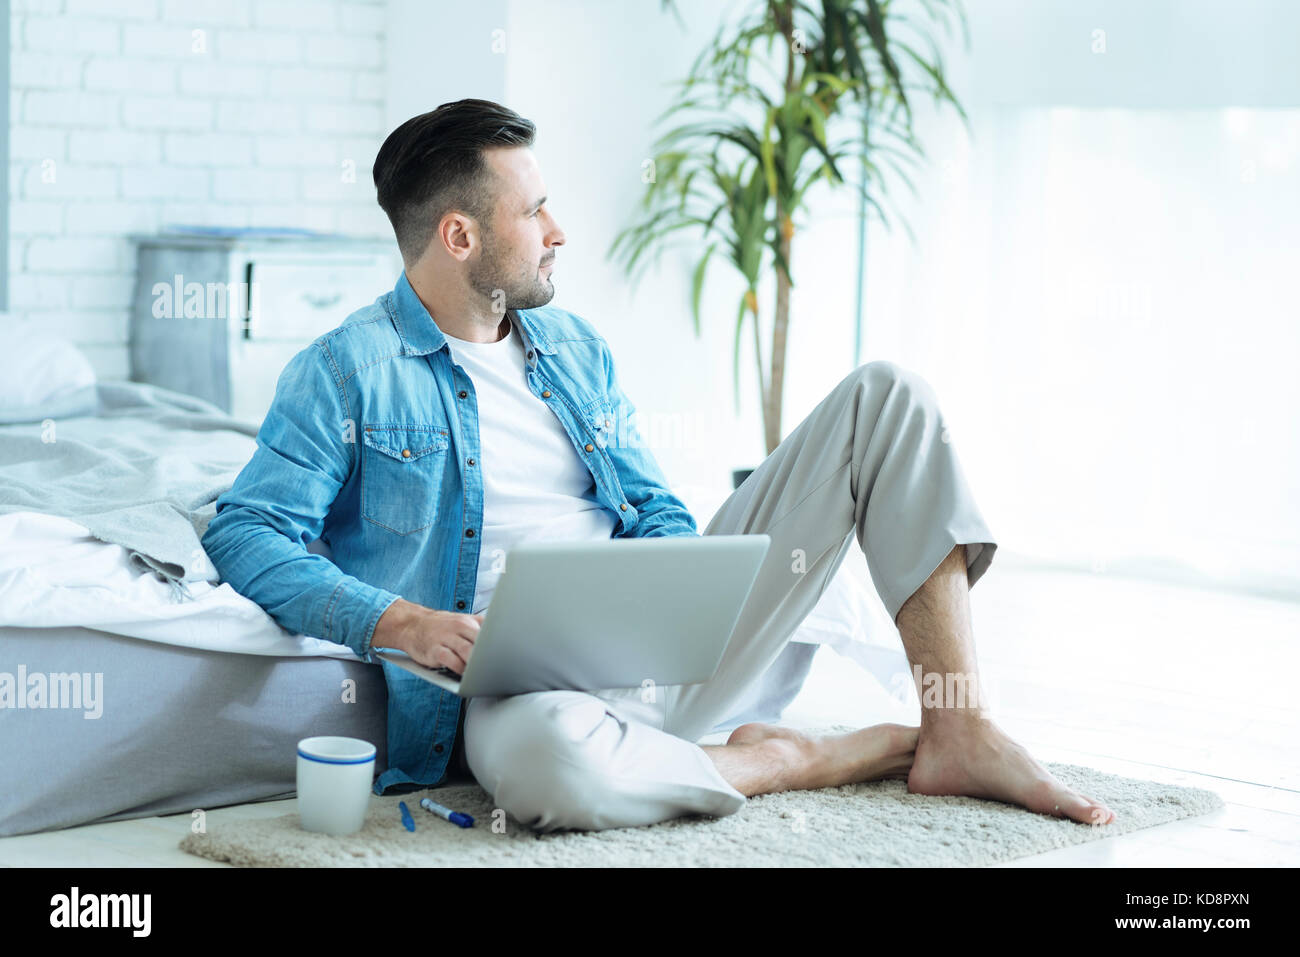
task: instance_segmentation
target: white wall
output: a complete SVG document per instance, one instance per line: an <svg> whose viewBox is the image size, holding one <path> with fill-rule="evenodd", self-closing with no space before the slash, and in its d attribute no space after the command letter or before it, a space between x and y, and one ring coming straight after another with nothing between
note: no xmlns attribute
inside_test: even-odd
<svg viewBox="0 0 1300 957"><path fill-rule="evenodd" d="M1300 30L1300 5L1286 0L1138 0L965 0L972 37L971 56L951 59L965 102L989 105L1030 107L1050 104L1086 107L1124 106L1132 108L1203 108L1248 105L1263 107L1294 107L1300 86L1300 73L1294 68L1296 38Z"/></svg>
<svg viewBox="0 0 1300 957"><path fill-rule="evenodd" d="M384 53L386 10L383 2L312 0L13 0L10 25L12 66L10 196L10 310L16 317L41 319L53 331L81 344L103 377L127 376L127 311L133 284L133 247L125 236L171 224L310 228L358 235L391 236L391 229L376 203L369 169L386 129Z"/></svg>
<svg viewBox="0 0 1300 957"><path fill-rule="evenodd" d="M6 321L8 305L8 259L9 237L8 210L9 200L8 181L0 200L0 321ZM0 1L0 82L7 86L9 82L9 29L8 0ZM9 153L9 99L0 99L0 161L7 164Z"/></svg>
<svg viewBox="0 0 1300 957"><path fill-rule="evenodd" d="M386 15L385 60L385 130L390 131L409 118L433 110L442 103L473 97L504 103L506 54L502 38L508 15L508 0L478 0L468 4L413 0L388 0Z"/></svg>

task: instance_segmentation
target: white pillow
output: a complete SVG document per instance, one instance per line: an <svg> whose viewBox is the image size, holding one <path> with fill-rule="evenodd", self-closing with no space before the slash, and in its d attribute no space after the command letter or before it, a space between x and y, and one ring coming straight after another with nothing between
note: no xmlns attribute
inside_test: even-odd
<svg viewBox="0 0 1300 957"><path fill-rule="evenodd" d="M37 320L18 321L0 313L0 409L23 409L40 406L96 383L96 373L86 356L71 342L44 332Z"/></svg>

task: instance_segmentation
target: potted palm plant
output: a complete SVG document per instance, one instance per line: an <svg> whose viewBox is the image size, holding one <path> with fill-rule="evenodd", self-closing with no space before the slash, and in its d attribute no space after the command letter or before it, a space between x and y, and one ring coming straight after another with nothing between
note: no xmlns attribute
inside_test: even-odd
<svg viewBox="0 0 1300 957"><path fill-rule="evenodd" d="M968 44L965 16L957 0L823 0L818 7L802 0L755 0L754 9L729 32L725 24L696 60L670 107L655 121L674 123L654 144L637 222L618 233L606 255L623 261L633 285L662 252L669 237L686 230L694 247L702 251L692 274L691 305L696 338L700 336L700 302L708 265L717 253L744 279L734 322L733 376L738 413L741 339L747 322L753 334L766 454L780 444L786 350L790 327L791 254L801 223L807 223L806 195L818 180L842 188L846 160L859 160L860 243L864 243L867 216L877 216L890 227L882 200L893 175L915 192L909 173L925 156L913 128L912 95L925 92L967 116L947 84L935 30L950 35L955 22ZM758 289L770 274L775 284L766 360L763 356ZM847 136L828 137L831 127L848 127ZM737 487L751 470L732 473ZM674 0L662 0L664 9L673 8Z"/></svg>

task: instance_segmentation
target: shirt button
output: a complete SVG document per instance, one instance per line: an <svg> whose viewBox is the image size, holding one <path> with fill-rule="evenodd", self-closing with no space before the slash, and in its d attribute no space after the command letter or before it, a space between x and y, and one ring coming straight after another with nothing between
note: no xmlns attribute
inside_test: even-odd
<svg viewBox="0 0 1300 957"><path fill-rule="evenodd" d="M532 359L534 354L532 350L527 353L527 358L531 360Z"/></svg>
<svg viewBox="0 0 1300 957"><path fill-rule="evenodd" d="M605 420L605 426L608 427L612 427L612 423L609 419Z"/></svg>
<svg viewBox="0 0 1300 957"><path fill-rule="evenodd" d="M466 461L469 466L473 466L475 464L475 460L474 458L470 458Z"/></svg>
<svg viewBox="0 0 1300 957"><path fill-rule="evenodd" d="M543 392L542 395L543 398L548 398L551 396L551 392L549 390Z"/></svg>
<svg viewBox="0 0 1300 957"><path fill-rule="evenodd" d="M465 606L465 602L462 600L457 602L457 608L462 610Z"/></svg>
<svg viewBox="0 0 1300 957"><path fill-rule="evenodd" d="M626 511L628 507L626 503L622 503L621 505L620 503L620 510L625 511Z"/></svg>
<svg viewBox="0 0 1300 957"><path fill-rule="evenodd" d="M458 393L458 395L461 399L466 398L468 394L467 391L463 390Z"/></svg>
<svg viewBox="0 0 1300 957"><path fill-rule="evenodd" d="M472 529L467 529L465 535L466 533L466 537L473 537L474 535L474 530Z"/></svg>
<svg viewBox="0 0 1300 957"><path fill-rule="evenodd" d="M409 449L405 449L401 451L404 458L410 458L411 454Z"/></svg>
<svg viewBox="0 0 1300 957"><path fill-rule="evenodd" d="M444 750L444 745L440 744L435 744L433 749L435 753L442 753Z"/></svg>
<svg viewBox="0 0 1300 957"><path fill-rule="evenodd" d="M585 450L590 453L594 451L594 446L591 444L585 444Z"/></svg>

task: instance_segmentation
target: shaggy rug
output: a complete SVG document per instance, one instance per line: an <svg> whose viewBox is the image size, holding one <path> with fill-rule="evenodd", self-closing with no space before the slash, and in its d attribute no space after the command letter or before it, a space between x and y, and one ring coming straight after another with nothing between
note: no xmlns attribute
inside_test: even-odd
<svg viewBox="0 0 1300 957"><path fill-rule="evenodd" d="M182 851L239 866L274 867L459 867L960 866L982 866L1096 840L1207 813L1224 805L1214 792L1113 775L1070 764L1042 762L1061 782L1108 805L1118 815L1114 824L1098 827L1050 817L998 802L968 798L913 795L899 779L808 791L796 791L752 797L738 813L727 817L688 816L646 827L536 834L496 809L490 796L474 783L397 796L373 797L364 828L355 835L335 837L302 831L296 813L275 818L214 824L204 833L190 833L179 843ZM477 819L474 828L461 829L420 809L419 800L425 796ZM412 833L403 828L397 803L403 799L412 811L418 828Z"/></svg>

